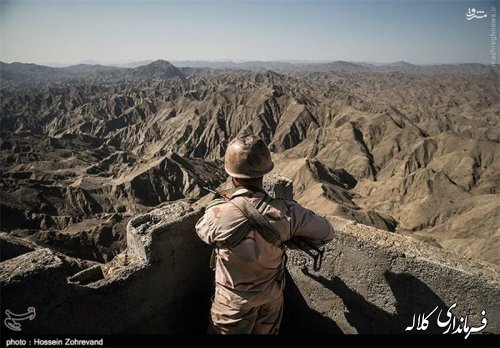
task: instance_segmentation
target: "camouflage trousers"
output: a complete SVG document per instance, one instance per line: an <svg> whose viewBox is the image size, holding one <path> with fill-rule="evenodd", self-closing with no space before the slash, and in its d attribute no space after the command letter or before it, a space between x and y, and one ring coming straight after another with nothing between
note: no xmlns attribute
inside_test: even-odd
<svg viewBox="0 0 500 348"><path fill-rule="evenodd" d="M211 334L278 334L283 312L283 296L280 296L278 299L260 306L242 309L236 309L228 306L215 300L212 304L211 313L211 325L208 331Z"/></svg>

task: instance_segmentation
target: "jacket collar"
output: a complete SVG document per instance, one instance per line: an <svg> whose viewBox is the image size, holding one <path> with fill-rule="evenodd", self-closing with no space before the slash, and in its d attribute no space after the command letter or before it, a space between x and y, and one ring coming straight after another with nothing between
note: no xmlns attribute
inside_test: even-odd
<svg viewBox="0 0 500 348"><path fill-rule="evenodd" d="M256 192L260 192L266 194L267 194L265 190L261 188L254 186L239 186L232 189L228 192L229 194L230 199L234 198L235 197L245 195L251 192L253 193Z"/></svg>

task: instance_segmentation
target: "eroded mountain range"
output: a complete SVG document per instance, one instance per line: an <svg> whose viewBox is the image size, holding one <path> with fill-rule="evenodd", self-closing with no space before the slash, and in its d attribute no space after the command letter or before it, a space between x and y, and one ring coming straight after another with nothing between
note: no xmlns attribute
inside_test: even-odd
<svg viewBox="0 0 500 348"><path fill-rule="evenodd" d="M0 184L1 230L79 258L105 263L125 247L124 235L126 222L133 215L150 209L163 202L185 198L195 200L208 193L203 187L216 187L227 181L221 160L229 140L239 134L250 131L262 136L270 146L276 163L275 172L293 179L296 200L320 213L338 215L392 232L410 235L439 246L500 265L500 190L500 97L497 72L480 65L427 67L413 68L400 63L384 68L355 68L347 64L274 71L263 69L176 67L163 60L135 68L122 68L84 65L66 68L51 68L20 63L0 64L2 82L0 118L1 137L0 154L1 179Z"/></svg>

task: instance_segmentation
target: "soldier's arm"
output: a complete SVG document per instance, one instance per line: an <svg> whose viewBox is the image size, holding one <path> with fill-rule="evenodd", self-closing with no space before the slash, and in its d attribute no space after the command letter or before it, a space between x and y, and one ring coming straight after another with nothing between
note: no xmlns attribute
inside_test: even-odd
<svg viewBox="0 0 500 348"><path fill-rule="evenodd" d="M291 209L291 237L297 236L304 237L317 244L323 244L332 240L334 236L334 231L332 226L327 219L316 214L310 210L303 207L299 204L294 202L289 205L289 209Z"/></svg>
<svg viewBox="0 0 500 348"><path fill-rule="evenodd" d="M211 227L210 229L211 223L210 224L211 219L210 215L211 213L211 209L207 209L204 214L198 221L195 227L196 231L196 232L201 239L206 243L210 245L214 244L213 237L213 230Z"/></svg>
<svg viewBox="0 0 500 348"><path fill-rule="evenodd" d="M203 216L198 221L196 225L196 231L199 237L206 243L210 245L214 244L217 240L215 231L215 227L213 223L215 217L213 208L222 204L225 203L225 199L220 198L216 198L209 202L205 208L205 212Z"/></svg>

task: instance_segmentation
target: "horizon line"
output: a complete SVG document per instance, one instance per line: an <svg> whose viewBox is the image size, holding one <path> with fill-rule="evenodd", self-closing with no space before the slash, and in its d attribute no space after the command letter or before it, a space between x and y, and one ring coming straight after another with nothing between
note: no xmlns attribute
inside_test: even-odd
<svg viewBox="0 0 500 348"><path fill-rule="evenodd" d="M475 64L490 66L488 63L474 62L451 62L415 63L404 60L400 60L384 62L376 61L366 61L344 60L341 59L333 60L324 59L320 60L285 59L273 60L252 59L254 60L234 59L169 59L159 58L157 59L142 59L132 60L110 61L100 61L92 59L88 59L82 60L76 63L46 62L41 63L21 61L16 60L8 61L0 60L0 62L8 64L18 63L23 64L33 64L41 66L56 67L60 64L60 67L67 67L79 65L93 65L108 66L123 65L144 62L149 62L146 65L156 61L177 62L190 62L213 63L231 63L235 64L254 63L286 63L295 65L306 64L326 64L330 63L343 62L355 64L370 64L387 65L397 63L404 63L412 65L421 66L448 65Z"/></svg>

